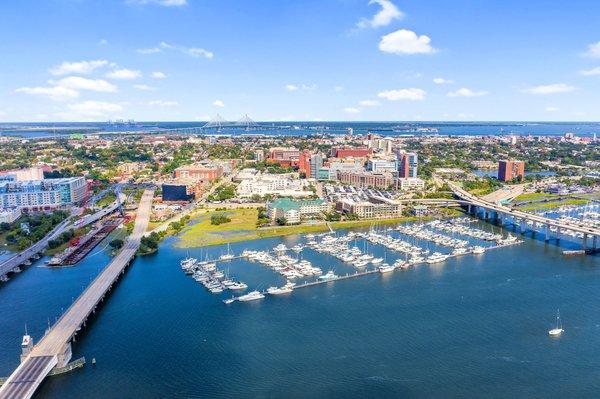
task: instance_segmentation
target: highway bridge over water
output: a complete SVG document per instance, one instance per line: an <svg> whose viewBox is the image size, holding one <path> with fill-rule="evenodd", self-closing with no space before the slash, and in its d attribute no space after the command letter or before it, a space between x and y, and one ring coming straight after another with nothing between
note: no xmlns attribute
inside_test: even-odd
<svg viewBox="0 0 600 399"><path fill-rule="evenodd" d="M71 358L71 342L79 330L84 327L88 317L94 313L97 307L120 276L133 259L140 245L141 239L148 225L154 190L146 190L141 198L133 231L120 251L79 297L47 332L35 346L24 338L22 350L21 363L0 388L0 399L30 398L52 369L66 366Z"/></svg>

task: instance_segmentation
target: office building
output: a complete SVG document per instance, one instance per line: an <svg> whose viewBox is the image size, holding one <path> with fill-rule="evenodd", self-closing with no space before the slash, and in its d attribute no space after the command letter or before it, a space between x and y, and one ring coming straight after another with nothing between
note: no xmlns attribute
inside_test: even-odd
<svg viewBox="0 0 600 399"><path fill-rule="evenodd" d="M505 160L501 160L498 164L498 180L505 182L512 181L515 179L521 179L524 177L525 167L524 161Z"/></svg>
<svg viewBox="0 0 600 399"><path fill-rule="evenodd" d="M69 178L52 179L21 181L0 181L0 209L12 208L17 207L21 209L36 211L41 211L53 209L68 205L80 204L85 199L87 192L87 183L83 177L71 177Z"/></svg>
<svg viewBox="0 0 600 399"><path fill-rule="evenodd" d="M338 171L337 176L337 180L342 183L351 185L360 188L374 188L387 189L392 185L393 181L392 175L389 173L360 172L350 171Z"/></svg>

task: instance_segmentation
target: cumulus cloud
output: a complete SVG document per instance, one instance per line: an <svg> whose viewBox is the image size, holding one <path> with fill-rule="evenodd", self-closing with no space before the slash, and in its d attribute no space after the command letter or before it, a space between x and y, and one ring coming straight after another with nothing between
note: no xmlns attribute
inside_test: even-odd
<svg viewBox="0 0 600 399"><path fill-rule="evenodd" d="M166 78L166 74L163 74L165 73L158 71L154 71L156 72L152 72L151 77L155 79L162 79Z"/></svg>
<svg viewBox="0 0 600 399"><path fill-rule="evenodd" d="M424 100L427 93L423 90L418 88L405 88L407 89L389 90L380 92L378 95L379 98L384 98L390 101L397 101L402 100L417 101Z"/></svg>
<svg viewBox="0 0 600 399"><path fill-rule="evenodd" d="M208 59L212 59L215 55L211 52L201 48L190 48L185 51L188 55L189 55L193 57L204 57Z"/></svg>
<svg viewBox="0 0 600 399"><path fill-rule="evenodd" d="M558 107L554 107L550 106L545 108L546 112L556 112L560 110Z"/></svg>
<svg viewBox="0 0 600 399"><path fill-rule="evenodd" d="M403 55L422 54L430 54L436 51L430 44L431 40L427 35L418 35L414 32L409 30L401 29L386 35L382 36L379 45L380 50L387 53Z"/></svg>
<svg viewBox="0 0 600 399"><path fill-rule="evenodd" d="M219 99L215 100L212 104L213 106L223 108L221 107L225 107L225 105L223 101Z"/></svg>
<svg viewBox="0 0 600 399"><path fill-rule="evenodd" d="M154 100L147 103L151 106L170 107L177 106L179 102L175 101L170 101L158 100Z"/></svg>
<svg viewBox="0 0 600 399"><path fill-rule="evenodd" d="M389 25L393 20L402 18L403 14L391 1L387 0L371 0L368 5L377 4L382 8L370 19L364 18L356 24L358 28L366 28L368 27L375 28Z"/></svg>
<svg viewBox="0 0 600 399"><path fill-rule="evenodd" d="M61 79L57 82L56 81L57 86L65 87L70 89L77 90L86 90L100 92L112 93L117 91L117 86L106 81L101 79L91 79L75 76L65 78ZM51 83L55 83L52 80Z"/></svg>
<svg viewBox="0 0 600 399"><path fill-rule="evenodd" d="M318 87L314 84L299 84L301 85L295 84L286 84L284 87L285 90L290 91L296 91L300 90L307 91L312 91L316 89Z"/></svg>
<svg viewBox="0 0 600 399"><path fill-rule="evenodd" d="M105 60L92 60L90 61L68 62L64 62L58 66L51 69L50 73L57 76L71 74L90 74L95 70L102 67L106 66L109 62Z"/></svg>
<svg viewBox="0 0 600 399"><path fill-rule="evenodd" d="M475 91L464 87L452 92L450 92L446 95L449 97L479 97L487 95L489 93L486 91Z"/></svg>
<svg viewBox="0 0 600 399"><path fill-rule="evenodd" d="M580 73L581 75L588 76L593 76L600 75L600 67L596 67L586 70L581 70Z"/></svg>
<svg viewBox="0 0 600 399"><path fill-rule="evenodd" d="M58 86L53 87L22 87L15 90L15 92L27 94L32 95L37 95L46 96L53 100L58 101L62 101L79 97L79 92L75 90L69 88Z"/></svg>
<svg viewBox="0 0 600 399"><path fill-rule="evenodd" d="M521 90L524 94L525 93L537 95L546 95L571 92L576 90L576 88L572 86L562 83L557 83L555 84L541 85L528 88Z"/></svg>
<svg viewBox="0 0 600 399"><path fill-rule="evenodd" d="M586 56L594 58L600 58L600 41L595 43L589 44L587 50L584 54Z"/></svg>
<svg viewBox="0 0 600 399"><path fill-rule="evenodd" d="M300 88L299 87L293 84L287 84L284 86L285 90L290 91L296 91Z"/></svg>
<svg viewBox="0 0 600 399"><path fill-rule="evenodd" d="M344 90L344 87L342 86L335 86L334 89L335 92L340 92Z"/></svg>
<svg viewBox="0 0 600 399"><path fill-rule="evenodd" d="M433 79L433 82L438 85L451 84L455 82L453 80L449 80L441 77L438 77Z"/></svg>
<svg viewBox="0 0 600 399"><path fill-rule="evenodd" d="M107 73L105 76L108 78L113 79L128 80L140 78L143 74L138 70L132 70L124 68L120 69L116 69Z"/></svg>
<svg viewBox="0 0 600 399"><path fill-rule="evenodd" d="M381 104L379 101L375 100L363 100L359 102L359 106L360 105L364 107L373 107L380 106Z"/></svg>
<svg viewBox="0 0 600 399"><path fill-rule="evenodd" d="M351 107L347 107L343 109L344 112L350 114L356 114L360 113L360 110L357 108Z"/></svg>

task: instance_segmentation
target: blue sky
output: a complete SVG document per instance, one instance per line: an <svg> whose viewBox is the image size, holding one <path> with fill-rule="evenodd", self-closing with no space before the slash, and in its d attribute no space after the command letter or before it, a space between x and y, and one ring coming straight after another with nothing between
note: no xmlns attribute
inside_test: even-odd
<svg viewBox="0 0 600 399"><path fill-rule="evenodd" d="M218 113L227 119L236 119L246 113L256 120L531 120L600 121L600 1L425 0L103 0L24 0L1 3L0 46L0 121L65 121L122 119L151 120L203 120Z"/></svg>

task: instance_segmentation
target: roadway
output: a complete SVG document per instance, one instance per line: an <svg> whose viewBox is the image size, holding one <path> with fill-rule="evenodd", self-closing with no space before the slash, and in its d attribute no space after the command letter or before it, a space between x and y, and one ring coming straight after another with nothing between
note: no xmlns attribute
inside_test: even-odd
<svg viewBox="0 0 600 399"><path fill-rule="evenodd" d="M140 245L141 239L148 225L149 221L154 190L146 190L142 196L138 209L133 231L118 254L92 282L86 289L33 348L24 360L0 388L0 399L17 398L30 398L43 380L54 366L61 367L70 359L70 343L77 332L104 297L126 267L134 257Z"/></svg>

